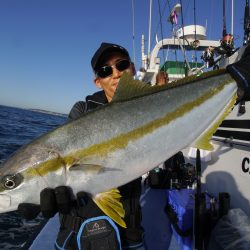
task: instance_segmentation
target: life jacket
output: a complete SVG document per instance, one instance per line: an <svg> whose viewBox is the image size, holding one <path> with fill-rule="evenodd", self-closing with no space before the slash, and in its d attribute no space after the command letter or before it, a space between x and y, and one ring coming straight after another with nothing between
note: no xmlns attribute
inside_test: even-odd
<svg viewBox="0 0 250 250"><path fill-rule="evenodd" d="M79 224L79 228L75 227L78 231L74 231L72 227L71 229L67 228L63 230L60 230L58 237L55 243L55 249L60 250L68 249L91 250L96 250L100 249L105 250L122 250L121 246L119 230L113 221L109 217L105 216L96 216L98 217L89 218L85 220L81 220L81 223Z"/></svg>

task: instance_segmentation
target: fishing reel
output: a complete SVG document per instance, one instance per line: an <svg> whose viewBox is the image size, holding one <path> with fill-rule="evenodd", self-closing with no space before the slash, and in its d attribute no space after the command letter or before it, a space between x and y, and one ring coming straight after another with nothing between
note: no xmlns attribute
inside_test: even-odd
<svg viewBox="0 0 250 250"><path fill-rule="evenodd" d="M191 188L193 185L196 179L196 170L195 166L189 163L185 163L183 164L182 164L172 172L169 179L169 183L170 189L182 189Z"/></svg>
<svg viewBox="0 0 250 250"><path fill-rule="evenodd" d="M230 56L236 51L234 47L234 39L233 35L229 34L225 34L220 42L222 44L219 47L215 48L215 52L220 55L229 57Z"/></svg>
<svg viewBox="0 0 250 250"><path fill-rule="evenodd" d="M231 55L231 53L234 49L234 39L233 35L229 34L226 34L221 41L221 46L228 52L226 53L230 53Z"/></svg>
<svg viewBox="0 0 250 250"><path fill-rule="evenodd" d="M185 160L182 152L181 151L166 161L164 163L162 167L158 167L150 171L148 177L148 183L151 188L160 189L178 189L191 188L196 180L196 170L195 166L189 163L185 163Z"/></svg>

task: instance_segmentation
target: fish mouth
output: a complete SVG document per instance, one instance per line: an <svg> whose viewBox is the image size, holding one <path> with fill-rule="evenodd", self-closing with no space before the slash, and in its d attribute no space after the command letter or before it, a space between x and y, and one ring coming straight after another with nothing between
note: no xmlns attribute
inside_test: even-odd
<svg viewBox="0 0 250 250"><path fill-rule="evenodd" d="M11 197L9 195L1 194L0 195L0 211L3 212L8 211L8 207L9 209L11 205Z"/></svg>

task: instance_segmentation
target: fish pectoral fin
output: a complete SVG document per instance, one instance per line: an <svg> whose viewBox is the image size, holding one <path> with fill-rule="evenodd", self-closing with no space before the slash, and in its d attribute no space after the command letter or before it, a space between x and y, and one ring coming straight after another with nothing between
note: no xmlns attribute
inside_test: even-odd
<svg viewBox="0 0 250 250"><path fill-rule="evenodd" d="M218 117L215 121L192 145L192 147L198 148L201 149L211 151L215 148L213 146L210 142L210 140L217 129L226 117L231 111L236 101L237 97L236 93L231 100Z"/></svg>
<svg viewBox="0 0 250 250"><path fill-rule="evenodd" d="M118 169L113 168L109 168L96 164L89 164L79 163L75 163L69 167L69 171L80 171L96 173L96 174L101 173L108 171L121 171Z"/></svg>
<svg viewBox="0 0 250 250"><path fill-rule="evenodd" d="M79 163L75 163L69 167L69 171L79 171L96 172L101 172L104 167L100 166L102 165L92 164L85 164Z"/></svg>
<svg viewBox="0 0 250 250"><path fill-rule="evenodd" d="M121 196L119 190L117 189L111 189L111 190L101 193L98 194L93 197L93 200L100 209L108 216L114 221L122 227L126 228L126 224L124 220L121 218L124 218L125 214L125 211L121 202L120 201Z"/></svg>

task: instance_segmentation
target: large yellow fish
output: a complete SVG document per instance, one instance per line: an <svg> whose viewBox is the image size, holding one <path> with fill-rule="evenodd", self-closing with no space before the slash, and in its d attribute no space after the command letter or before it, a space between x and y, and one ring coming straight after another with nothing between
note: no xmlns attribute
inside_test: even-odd
<svg viewBox="0 0 250 250"><path fill-rule="evenodd" d="M209 138L229 111L235 102L237 86L234 80L223 70L203 74L198 77L194 76L163 86L152 87L132 78L126 74L121 78L112 103L88 113L79 119L68 123L38 138L32 142L22 147L0 166L0 212L5 212L17 209L19 203L26 202L40 204L40 191L47 187L54 188L61 185L70 186L75 193L82 190L89 193L98 206L109 216L121 226L125 226L123 219L124 211L119 200L120 196L116 188L142 175L173 155L178 151L190 145L200 148L210 149Z"/></svg>

